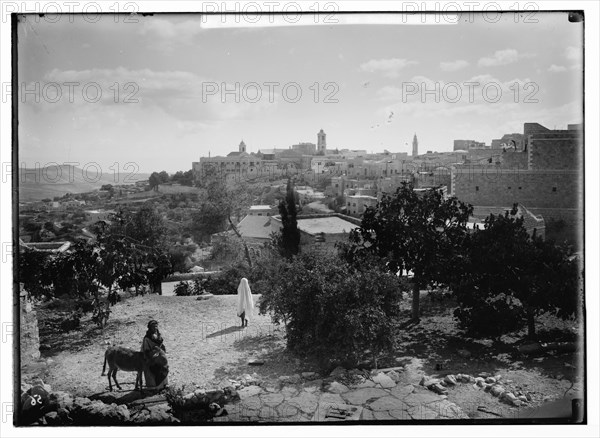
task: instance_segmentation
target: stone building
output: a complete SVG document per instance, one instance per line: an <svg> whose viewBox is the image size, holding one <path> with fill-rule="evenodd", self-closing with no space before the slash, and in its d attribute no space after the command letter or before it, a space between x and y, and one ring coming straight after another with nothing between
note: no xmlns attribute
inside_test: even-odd
<svg viewBox="0 0 600 438"><path fill-rule="evenodd" d="M200 157L200 161L192 163L192 170L196 179L200 178L205 175L211 173L224 177L231 175L235 175L241 177L247 177L259 176L263 173L262 158L254 154L249 154L245 143L242 140L238 147L238 151L231 152L225 157L221 156L211 157Z"/></svg>
<svg viewBox="0 0 600 438"><path fill-rule="evenodd" d="M499 149L516 150L521 151L524 149L525 141L524 134L520 133L513 133L509 134L505 134L499 139L493 139L491 142L491 149Z"/></svg>
<svg viewBox="0 0 600 438"><path fill-rule="evenodd" d="M346 210L347 214L356 217L361 217L362 215L368 207L375 207L377 203L377 197L372 195L362 194L355 194L353 195L349 195L345 197L346 203Z"/></svg>
<svg viewBox="0 0 600 438"><path fill-rule="evenodd" d="M501 163L477 166L471 165L453 166L451 174L451 194L463 201L476 206L509 206L515 203L525 206L532 214L543 217L547 223L549 219L563 221L570 230L582 240L583 232L583 135L581 125L570 125L568 130L551 130L537 123L524 123L524 144L522 150L502 152Z"/></svg>
<svg viewBox="0 0 600 438"><path fill-rule="evenodd" d="M303 155L315 155L316 153L316 146L314 143L306 142L302 142L297 144L292 145L292 150L298 152Z"/></svg>
<svg viewBox="0 0 600 438"><path fill-rule="evenodd" d="M474 140L465 140L455 139L453 142L453 150L456 151L460 150L463 151L467 151L471 149L478 148L484 148L486 147L485 142L478 142Z"/></svg>
<svg viewBox="0 0 600 438"><path fill-rule="evenodd" d="M301 235L300 244L301 248L315 247L316 244L321 248L332 251L335 250L335 243L341 241L346 241L351 230L360 226L360 219L355 218L337 213L329 213L325 214L303 215L297 215L297 225ZM279 214L271 217L272 230L276 231L280 230L282 226Z"/></svg>

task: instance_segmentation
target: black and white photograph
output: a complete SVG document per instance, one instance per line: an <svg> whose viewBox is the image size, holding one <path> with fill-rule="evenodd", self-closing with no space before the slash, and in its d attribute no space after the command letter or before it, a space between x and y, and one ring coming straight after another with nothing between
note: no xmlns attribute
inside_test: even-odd
<svg viewBox="0 0 600 438"><path fill-rule="evenodd" d="M476 431L492 436L594 436L598 431L598 198L598 44L598 6L588 2L373 2L112 2L4 2L2 11L2 426L9 436L66 436L122 433L149 436L298 433L345 435L468 436Z"/></svg>

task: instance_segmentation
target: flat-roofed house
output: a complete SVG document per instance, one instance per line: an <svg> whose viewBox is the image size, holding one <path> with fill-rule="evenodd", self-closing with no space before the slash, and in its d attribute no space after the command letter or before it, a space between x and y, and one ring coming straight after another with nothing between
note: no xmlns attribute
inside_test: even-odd
<svg viewBox="0 0 600 438"><path fill-rule="evenodd" d="M335 243L341 241L347 241L350 231L360 226L360 220L355 218L336 213L330 213L328 214L302 215L297 216L297 224L301 234L300 247L311 247L316 245L332 250L335 248ZM282 227L281 222L281 217L277 215L272 217L272 227L273 231L277 231Z"/></svg>

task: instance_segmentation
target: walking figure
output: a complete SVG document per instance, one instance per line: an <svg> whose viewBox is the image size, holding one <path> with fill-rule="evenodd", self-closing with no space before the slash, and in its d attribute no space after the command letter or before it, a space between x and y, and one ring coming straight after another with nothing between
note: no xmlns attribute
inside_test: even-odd
<svg viewBox="0 0 600 438"><path fill-rule="evenodd" d="M241 319L241 327L247 327L249 319L252 315L254 305L251 290L249 286L247 278L242 278L239 284L238 289L238 299L237 314Z"/></svg>

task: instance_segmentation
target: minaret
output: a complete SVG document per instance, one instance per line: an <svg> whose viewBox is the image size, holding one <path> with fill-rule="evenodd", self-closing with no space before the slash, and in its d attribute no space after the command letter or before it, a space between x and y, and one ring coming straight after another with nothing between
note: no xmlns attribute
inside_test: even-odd
<svg viewBox="0 0 600 438"><path fill-rule="evenodd" d="M415 132L413 139L412 146L412 155L413 157L417 157L418 155L418 142L417 137Z"/></svg>
<svg viewBox="0 0 600 438"><path fill-rule="evenodd" d="M317 152L321 152L325 153L326 151L326 135L323 130L324 129L321 129L318 134L317 151Z"/></svg>
<svg viewBox="0 0 600 438"><path fill-rule="evenodd" d="M239 152L241 153L246 152L246 146L243 140L242 140L240 144L239 145Z"/></svg>

